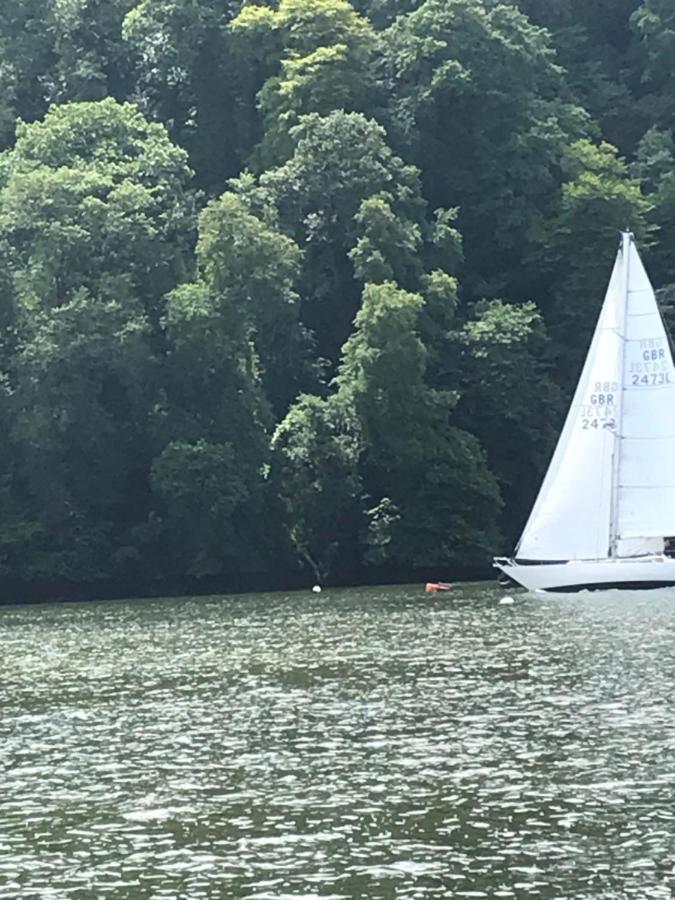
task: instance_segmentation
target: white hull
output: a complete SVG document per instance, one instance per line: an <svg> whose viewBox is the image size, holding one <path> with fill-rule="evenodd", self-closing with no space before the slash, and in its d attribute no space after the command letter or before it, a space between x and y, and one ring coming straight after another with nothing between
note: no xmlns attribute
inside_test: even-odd
<svg viewBox="0 0 675 900"><path fill-rule="evenodd" d="M639 588L675 586L675 559L661 555L633 558L594 560L575 560L557 563L539 563L523 565L507 558L496 558L493 564L510 578L529 590L550 591L570 591L586 589Z"/></svg>

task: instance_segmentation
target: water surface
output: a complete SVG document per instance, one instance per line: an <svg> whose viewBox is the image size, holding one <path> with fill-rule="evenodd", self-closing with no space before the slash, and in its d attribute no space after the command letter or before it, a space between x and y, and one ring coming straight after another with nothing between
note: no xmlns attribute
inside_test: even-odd
<svg viewBox="0 0 675 900"><path fill-rule="evenodd" d="M675 889L675 593L664 591L538 598L516 593L514 605L500 605L504 591L491 585L465 585L446 595L424 596L419 586L228 597L67 604L0 608L0 898L167 900L175 898L347 898L431 900L448 897L672 898Z"/></svg>

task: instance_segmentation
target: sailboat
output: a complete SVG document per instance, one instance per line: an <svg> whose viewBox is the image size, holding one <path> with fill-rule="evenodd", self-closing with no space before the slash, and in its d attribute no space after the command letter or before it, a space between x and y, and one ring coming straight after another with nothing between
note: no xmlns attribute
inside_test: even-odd
<svg viewBox="0 0 675 900"><path fill-rule="evenodd" d="M588 354L554 454L513 558L495 557L494 566L528 590L565 591L608 588L643 588L675 585L675 560L666 554L671 539L675 540L675 372L670 346L654 293L630 231L623 235Z"/></svg>

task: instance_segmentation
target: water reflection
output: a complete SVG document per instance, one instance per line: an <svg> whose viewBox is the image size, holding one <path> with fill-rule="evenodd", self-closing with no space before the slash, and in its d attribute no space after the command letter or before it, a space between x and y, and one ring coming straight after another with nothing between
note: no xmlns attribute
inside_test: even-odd
<svg viewBox="0 0 675 900"><path fill-rule="evenodd" d="M417 588L215 598L0 609L0 762L3 772L0 812L0 897L29 898L280 898L609 897L671 898L675 884L675 736L673 663L675 596L659 592L536 598L520 594L512 606L499 606L499 589L469 585L441 598L426 598Z"/></svg>

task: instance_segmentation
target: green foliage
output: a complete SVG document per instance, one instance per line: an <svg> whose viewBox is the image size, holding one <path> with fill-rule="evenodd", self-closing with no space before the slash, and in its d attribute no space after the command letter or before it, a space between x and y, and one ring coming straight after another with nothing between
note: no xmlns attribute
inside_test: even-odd
<svg viewBox="0 0 675 900"><path fill-rule="evenodd" d="M435 390L425 382L427 351L417 330L425 300L388 283L365 286L362 306L355 320L355 330L344 346L337 382L337 396L356 413L365 448L362 461L364 487L374 502L370 514L366 558L374 562L387 561L396 565L417 567L476 562L496 538L496 518L500 505L499 491L476 438L450 423L449 414L458 399L456 392Z"/></svg>
<svg viewBox="0 0 675 900"><path fill-rule="evenodd" d="M14 470L23 503L34 515L35 534L23 559L22 575L27 578L60 578L75 581L93 581L110 576L138 557L138 536L134 532L144 513L144 469L149 464L145 421L154 379L153 357L148 340L148 327L142 311L116 301L93 297L83 287L68 301L53 309L34 311L29 324L22 329L21 348L13 360L12 443L21 460Z"/></svg>
<svg viewBox="0 0 675 900"><path fill-rule="evenodd" d="M5 0L0 6L0 148L12 142L15 117L32 121L43 116L50 103L80 100L99 100L109 95L121 100L132 90L134 61L126 52L121 35L122 20L134 0L39 0Z"/></svg>
<svg viewBox="0 0 675 900"><path fill-rule="evenodd" d="M347 561L354 565L354 543L358 532L362 488L358 467L361 445L358 423L338 396L326 400L313 396L305 395L300 397L277 428L272 441L273 458L271 481L284 504L288 530L294 549L300 560L309 565L318 581L324 583L338 559L342 568Z"/></svg>
<svg viewBox="0 0 675 900"><path fill-rule="evenodd" d="M411 11L421 5L424 0L356 0L353 4L356 9L363 14L368 16L371 22L378 28L391 24L396 17Z"/></svg>
<svg viewBox="0 0 675 900"><path fill-rule="evenodd" d="M639 183L629 178L626 163L617 154L615 148L603 143L598 146L584 140L572 144L565 157L564 163L567 179L563 186L559 210L548 226L542 256L537 258L537 266L548 274L549 291L541 296L541 306L560 355L560 378L567 387L576 379L587 345L579 342L579 333L590 335L599 312L612 263L611 255L598 255L595 249L603 243L614 247L620 231L629 227L643 244L649 241L652 229L648 221L649 200L642 194Z"/></svg>
<svg viewBox="0 0 675 900"><path fill-rule="evenodd" d="M0 212L0 235L9 245L17 302L26 309L64 304L82 286L109 299L142 298L148 313L156 322L163 293L174 285L187 266L193 205L188 191L189 172L184 152L171 144L162 125L147 122L134 106L107 100L96 103L70 104L53 108L42 123L19 126L15 147L6 155Z"/></svg>
<svg viewBox="0 0 675 900"><path fill-rule="evenodd" d="M153 504L155 525L162 545L156 549L163 568L177 577L187 575L195 577L243 571L260 564L260 547L266 542L254 539L263 510L263 472L268 460L269 408L260 388L255 355L237 316L206 283L183 284L170 295L166 318L167 357L165 361L162 398L154 411L156 444L160 448L152 464L151 487L158 504ZM190 540L186 539L186 528L190 529Z"/></svg>
<svg viewBox="0 0 675 900"><path fill-rule="evenodd" d="M6 0L0 6L0 428L0 577L28 584L115 581L129 585L198 582L230 586L297 574L298 563L320 580L355 580L372 564L404 574L420 568L482 565L501 541L515 540L549 455L598 312L620 229L629 226L637 235L669 321L675 322L675 145L673 141L675 14L666 0L260 0Z"/></svg>
<svg viewBox="0 0 675 900"><path fill-rule="evenodd" d="M259 152L260 163L266 167L284 161L293 151L291 131L305 114L314 113L325 115L336 109L358 110L364 107L373 84L369 62L375 48L375 34L368 20L358 15L348 0L281 0L276 11L264 6L245 6L231 25L232 34L257 61L259 79L267 78L259 91L259 102L265 125L265 137Z"/></svg>
<svg viewBox="0 0 675 900"><path fill-rule="evenodd" d="M646 55L635 35L631 17L640 4L640 0L558 0L554 3L544 0L517 0L517 5L532 21L550 31L552 44L556 49L558 63L564 67L566 86L577 102L589 112L596 123L596 132L625 152L630 152L647 126L649 115L642 100Z"/></svg>
<svg viewBox="0 0 675 900"><path fill-rule="evenodd" d="M165 323L168 354L165 362L164 393L163 402L157 410L156 438L165 447L177 442L197 446L201 440L219 447L227 445L252 504L258 499L262 485L263 468L268 460L268 432L271 422L269 407L261 389L256 356L236 310L204 281L180 286L170 295ZM247 534L242 522L239 551L244 547ZM201 496L201 485L195 482L193 486L197 496ZM180 529L174 539L180 544Z"/></svg>
<svg viewBox="0 0 675 900"><path fill-rule="evenodd" d="M7 252L3 262L5 292L11 313L10 344L15 352L5 363L12 388L11 439L18 463L13 466L17 493L34 520L21 571L25 578L58 578L89 581L108 577L137 564L139 532L148 513L147 469L151 458L146 416L154 401L157 363L154 346L163 290L175 283L189 245L190 201L186 189L189 176L184 153L170 144L162 127L148 123L134 107L109 100L53 108L42 123L20 126L16 146L6 154L0 201L0 238Z"/></svg>
<svg viewBox="0 0 675 900"><path fill-rule="evenodd" d="M450 267L458 264L461 242L454 226L453 211L438 210L430 221L422 195L418 171L392 152L383 126L359 113L336 111L327 116L306 115L291 133L295 146L293 154L283 165L264 172L257 181L250 177L240 180L235 190L250 207L275 219L304 248L301 319L316 337L318 354L335 364L359 306L363 280L399 279L402 286L416 290L425 270L440 258Z"/></svg>
<svg viewBox="0 0 675 900"><path fill-rule="evenodd" d="M632 13L631 22L646 54L642 78L649 91L643 102L652 123L667 127L672 124L672 117L675 110L675 76L673 72L672 60L675 49L675 10L667 0L644 0Z"/></svg>
<svg viewBox="0 0 675 900"><path fill-rule="evenodd" d="M362 235L348 255L354 264L356 277L366 282L379 282L390 280L403 284L415 283L408 273L416 271L422 240L419 226L410 220L397 216L392 209L392 196L383 192L364 199L354 219Z"/></svg>
<svg viewBox="0 0 675 900"><path fill-rule="evenodd" d="M210 443L202 438L192 443L181 441L171 442L153 462L151 472L151 484L154 492L162 499L173 564L177 571L197 578L220 573L224 558L232 558L240 548L236 526L236 514L249 498L249 491L238 464L237 455L229 443Z"/></svg>
<svg viewBox="0 0 675 900"><path fill-rule="evenodd" d="M391 108L392 129L422 170L425 192L437 204L448 207L459 206L459 228L463 236L467 265L464 282L477 295L505 290L517 279L523 253L539 242L545 222L551 214L563 155L571 136L579 134L585 123L583 111L561 100L562 71L555 63L547 33L535 27L513 6L497 5L489 9L481 0L426 0L418 9L398 19L386 33L384 58L393 93Z"/></svg>
<svg viewBox="0 0 675 900"><path fill-rule="evenodd" d="M278 412L285 410L297 394L303 377L309 377L309 366L303 365L307 356L308 340L298 321L298 297L294 289L300 273L300 250L292 240L250 213L234 194L225 194L207 206L201 217L197 253L200 275L217 295L221 304L232 310L232 320L244 324L247 339L255 348L266 394Z"/></svg>
<svg viewBox="0 0 675 900"><path fill-rule="evenodd" d="M209 204L201 215L197 251L199 280L176 288L169 297L164 325L169 352L165 364L165 397L157 432L165 446L153 464L152 487L161 504L157 514L168 543L173 569L195 577L252 570L260 566L270 539L256 537L268 512L264 476L269 460L269 440L272 423L270 399L283 409L294 395L294 383L301 373L302 333L296 322L297 299L293 290L300 254L294 243L251 214L233 194L227 194ZM184 530L190 521L191 540L185 541Z"/></svg>
<svg viewBox="0 0 675 900"><path fill-rule="evenodd" d="M351 246L357 237L356 215L364 198L389 190L402 213L412 216L424 205L420 195L419 172L394 154L387 143L385 130L373 120L360 114L337 111L325 117L314 114L306 116L292 134L295 144L294 155L282 166L268 171L261 176L259 183L274 195L283 221L289 221L309 243L327 242L343 233L342 246Z"/></svg>
<svg viewBox="0 0 675 900"><path fill-rule="evenodd" d="M388 427L394 418L398 425L422 413L418 394L425 393L423 379L426 363L426 350L415 329L423 303L422 297L396 288L391 282L378 285L366 285L362 305L356 317L354 332L345 344L336 383L340 392L347 395L362 425L365 442L371 447L376 437L396 447L400 441L405 447L411 438L410 429L400 427Z"/></svg>
<svg viewBox="0 0 675 900"><path fill-rule="evenodd" d="M174 139L187 149L200 186L214 195L224 190L226 178L236 174L257 138L257 116L251 108L253 96L248 77L232 60L228 26L241 5L238 0L142 0L135 4L124 20L123 35L139 59L139 76L137 90L145 105L167 124Z"/></svg>
<svg viewBox="0 0 675 900"><path fill-rule="evenodd" d="M503 530L506 536L505 551L514 545L523 527L561 427L563 408L561 392L553 380L550 366L545 363L551 348L541 315L532 302L516 305L494 300L478 304L471 319L453 335L457 356L453 376L459 386L460 398L457 409L457 421L477 436L486 452L490 468L497 477L504 500Z"/></svg>
<svg viewBox="0 0 675 900"><path fill-rule="evenodd" d="M649 223L656 227L659 238L658 242L653 246L649 257L650 269L657 284L672 285L675 280L675 259L673 255L673 246L675 231L675 145L671 130L663 130L653 127L645 133L637 148L636 157L631 168L631 174L639 181L649 203L648 216Z"/></svg>

